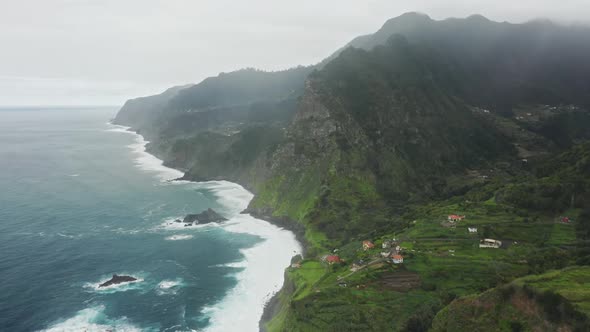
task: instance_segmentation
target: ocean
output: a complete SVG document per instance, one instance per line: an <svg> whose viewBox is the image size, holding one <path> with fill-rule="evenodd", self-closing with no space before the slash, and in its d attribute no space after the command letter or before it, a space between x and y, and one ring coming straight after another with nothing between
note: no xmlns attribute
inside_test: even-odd
<svg viewBox="0 0 590 332"><path fill-rule="evenodd" d="M253 195L239 185L224 181L199 183L167 181L182 176L181 172L162 166L162 162L145 151L145 142L142 137L107 122L117 113L115 108L23 108L19 109L0 109L0 331L257 331L264 304L282 286L284 269L301 249L292 233L247 215L238 214L247 206ZM184 228L172 221L189 213L197 213L211 207L230 221ZM114 274L135 276L139 281L106 288L98 288L99 284L109 279Z"/></svg>

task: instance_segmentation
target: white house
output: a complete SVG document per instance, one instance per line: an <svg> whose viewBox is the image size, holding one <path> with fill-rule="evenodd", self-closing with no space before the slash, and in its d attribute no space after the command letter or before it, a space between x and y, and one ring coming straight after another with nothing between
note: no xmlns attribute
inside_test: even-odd
<svg viewBox="0 0 590 332"><path fill-rule="evenodd" d="M500 248L502 244L502 242L498 240L490 239L482 239L484 240L480 240L479 248Z"/></svg>
<svg viewBox="0 0 590 332"><path fill-rule="evenodd" d="M468 227L469 234L470 233L477 233L478 231L479 230L475 227Z"/></svg>

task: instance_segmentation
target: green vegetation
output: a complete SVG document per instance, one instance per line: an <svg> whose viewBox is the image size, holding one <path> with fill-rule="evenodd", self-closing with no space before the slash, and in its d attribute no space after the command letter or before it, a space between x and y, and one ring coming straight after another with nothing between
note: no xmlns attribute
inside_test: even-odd
<svg viewBox="0 0 590 332"><path fill-rule="evenodd" d="M590 272L590 267L572 267L557 271L553 271L539 275L525 277L508 284L477 295L468 296L457 300L437 314L433 324L432 331L466 331L471 330L488 331L587 331L590 327L589 311L590 295L590 280L588 276Z"/></svg>
<svg viewBox="0 0 590 332"><path fill-rule="evenodd" d="M590 113L590 68L586 62L590 55L589 29L566 29L541 22L518 25L494 23L480 16L436 22L421 14L407 14L387 22L376 34L357 38L321 64L272 73L244 70L221 75L191 87L175 88L160 95L127 102L115 120L139 130L152 142L149 150L163 157L169 165L188 170L186 178L196 180L225 179L242 183L256 193L249 211L274 218L279 225L293 228L305 240L306 252L300 268L287 268L285 285L269 320L261 323L269 331L464 331L520 331L587 330L590 300L587 282L590 270L572 265L590 265ZM482 238L501 241L501 248L480 248ZM329 254L339 255L343 262L329 265L321 258ZM392 264L392 253L404 255L403 264ZM393 239L397 248L382 249L380 244ZM363 240L372 240L377 246L363 251ZM463 220L450 222L447 217L452 214L467 216Z"/></svg>
<svg viewBox="0 0 590 332"><path fill-rule="evenodd" d="M518 309L502 302L492 314L476 318L467 318L470 314L476 317L490 308L486 305L480 310L462 312L466 317L456 318L465 325L453 325L442 318L457 305L477 298L479 293L518 280L513 284L518 285L524 280L533 283L534 277L517 279L527 275L541 273L551 269L566 269L565 279L556 279L555 283L567 284L570 278L578 278L582 288L590 275L585 267L574 273L566 267L588 257L584 247L576 250L588 237L588 217L579 209L570 209L555 213L544 210L534 210L496 200L496 196L517 179L505 178L506 174L499 173L497 178L491 178L474 186L462 196L422 203L408 204L404 210L376 232L360 234L337 248L337 254L346 261L342 266L328 266L313 260L314 254L304 262L301 269L289 269L288 276L296 286L294 292L284 298L283 311L266 325L268 331L359 330L384 330L427 331L433 318L438 313L434 329L442 331L477 330L478 324L489 325L488 331L520 329L525 332L532 326L548 326L548 331L561 325L584 326L586 318L568 309L547 324L548 317L541 304L535 315L521 319ZM540 295L529 295L524 291L515 292L515 301L530 297L535 301L560 304L565 308L572 304L577 308L588 308L587 292L580 292L580 297L566 296L568 291L561 292L557 284L548 283L536 288ZM353 263L363 259L366 263L380 257L380 245L385 239L396 238L401 248L405 263L401 266L378 262L354 273L349 270ZM505 245L499 249L478 248L480 238L494 238L502 241ZM378 248L362 251L361 240L374 240ZM465 219L450 225L447 220L449 214L466 215ZM338 193L366 193L349 184ZM557 299L542 292L551 289L566 299ZM396 320L382 313L382 309L393 310ZM567 214L575 222L563 223L561 217ZM551 158L539 160L539 166L554 162ZM493 294L485 301L497 301L502 296ZM324 204L324 214L335 209ZM468 232L467 227L477 228L478 232L474 234ZM491 324L488 320L497 318L500 325ZM576 293L574 285L569 285L572 294ZM319 269L309 271L308 265ZM573 151L583 152L576 146ZM454 300L450 307L444 306ZM371 314L374 319L366 321Z"/></svg>

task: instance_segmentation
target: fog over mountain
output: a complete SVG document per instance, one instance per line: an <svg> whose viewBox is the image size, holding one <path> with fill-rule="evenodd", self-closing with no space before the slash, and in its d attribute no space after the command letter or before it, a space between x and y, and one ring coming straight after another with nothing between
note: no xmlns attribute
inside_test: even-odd
<svg viewBox="0 0 590 332"><path fill-rule="evenodd" d="M569 24L588 20L583 14L590 12L590 3L581 0L560 2L546 0L520 2L483 0L470 2L421 0L417 1L310 1L282 2L259 0L246 2L224 1L117 1L25 0L16 2L1 0L0 5L0 105L16 105L121 104L128 98L160 92L171 86L198 82L207 77L242 68L251 67L267 70L279 70L294 66L316 64L356 36L375 31L388 19L409 11L425 12L435 19L451 17L464 17L479 12L494 21L522 22L541 17L548 17L558 22Z"/></svg>

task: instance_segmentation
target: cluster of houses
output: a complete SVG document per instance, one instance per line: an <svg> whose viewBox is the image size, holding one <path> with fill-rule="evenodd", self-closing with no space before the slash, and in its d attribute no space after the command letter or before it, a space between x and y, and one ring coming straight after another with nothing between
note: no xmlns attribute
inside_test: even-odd
<svg viewBox="0 0 590 332"><path fill-rule="evenodd" d="M380 253L382 258L394 264L403 264L404 258L401 254L401 247L397 243L395 239L391 240L387 240L383 241L382 245L382 249L388 249ZM344 262L339 256L335 254L325 255L321 260L330 265L343 263ZM350 269L353 273L365 267L367 264L364 260L360 260L352 264ZM362 242L362 250L367 251L375 248L377 246L371 241L367 240ZM295 263L290 267L295 268L300 267L300 264Z"/></svg>
<svg viewBox="0 0 590 332"><path fill-rule="evenodd" d="M384 240L381 245L382 249L386 249L380 253L381 258L394 264L401 264L404 262L404 258L401 254L402 249L397 242L395 238L390 240ZM480 240L479 248L500 248L502 245L502 241L487 238ZM344 261L337 255L335 250L333 254L324 256L321 260L330 265L343 263ZM465 215L450 214L447 218L447 224L454 224L457 222L463 221L466 217ZM363 268L367 265L363 260L359 260L351 265L350 271L355 272ZM372 241L366 240L362 242L362 250L367 251L375 248L375 245ZM478 233L478 227L467 227L469 234L474 234ZM568 223L570 218L565 217L560 218L561 222ZM290 266L293 268L298 268L302 265L299 263L294 263Z"/></svg>
<svg viewBox="0 0 590 332"><path fill-rule="evenodd" d="M502 246L502 242L498 240L486 238L487 239L481 239L479 245L480 248L499 248ZM447 225L451 225L452 228L456 222L462 221L467 217L464 215L450 214L447 218ZM478 227L467 227L469 234L478 234ZM565 223L569 222L569 218L565 217L560 220Z"/></svg>
<svg viewBox="0 0 590 332"><path fill-rule="evenodd" d="M381 252L380 254L382 258L391 259L391 262L395 264L399 264L403 263L403 256L400 254L402 250L395 239L390 240L384 240L382 243L382 249L389 249ZM370 241L363 241L363 250L367 251L366 250L374 248L376 246Z"/></svg>

